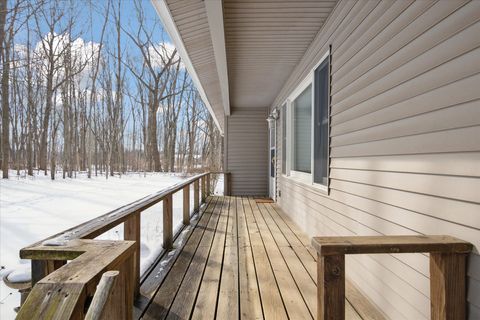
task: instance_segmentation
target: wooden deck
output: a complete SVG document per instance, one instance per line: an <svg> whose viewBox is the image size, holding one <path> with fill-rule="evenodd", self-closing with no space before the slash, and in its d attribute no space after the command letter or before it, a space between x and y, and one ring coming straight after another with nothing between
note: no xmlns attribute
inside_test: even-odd
<svg viewBox="0 0 480 320"><path fill-rule="evenodd" d="M140 295L135 304L135 318L152 319L239 319L312 319L316 317L317 292L316 287L316 252L310 245L310 239L297 228L273 203L246 197L223 197L211 196L200 213L174 242L175 249L165 254L143 280L140 289ZM355 288L347 283L347 294L346 313L347 319L378 319L372 315L372 309Z"/></svg>

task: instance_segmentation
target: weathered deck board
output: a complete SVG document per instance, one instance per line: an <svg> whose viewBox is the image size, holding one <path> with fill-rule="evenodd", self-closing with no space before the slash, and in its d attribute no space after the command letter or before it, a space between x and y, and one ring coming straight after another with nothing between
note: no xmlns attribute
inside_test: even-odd
<svg viewBox="0 0 480 320"><path fill-rule="evenodd" d="M177 251L167 256L170 260L161 260L142 284L141 291L141 303L137 305L136 318L151 319L299 319L316 318L316 255L310 244L308 237L299 230L274 204L243 197L210 197L197 223L192 223L192 228L182 245L176 244ZM363 319L347 300L346 307L347 319L354 320Z"/></svg>
<svg viewBox="0 0 480 320"><path fill-rule="evenodd" d="M237 212L238 222L239 246L238 250L239 254L240 292L240 304L241 318L263 319L263 312L260 297L259 288L257 280L257 274L253 258L252 245L246 218L242 203L237 201L238 205Z"/></svg>
<svg viewBox="0 0 480 320"><path fill-rule="evenodd" d="M165 318L175 297L179 287L188 268L195 254L201 239L210 221L214 220L212 217L216 202L211 200L201 219L190 238L168 273L165 279L161 284L148 307L143 315L143 319L161 319Z"/></svg>

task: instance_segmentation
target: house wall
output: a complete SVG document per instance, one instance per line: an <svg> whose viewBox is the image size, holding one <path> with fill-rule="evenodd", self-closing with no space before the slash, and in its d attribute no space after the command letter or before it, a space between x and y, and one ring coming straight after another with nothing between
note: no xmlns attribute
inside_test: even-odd
<svg viewBox="0 0 480 320"><path fill-rule="evenodd" d="M266 119L268 115L268 108L234 108L230 116L226 117L226 144L225 167L231 174L231 188L232 195L259 195L264 196L268 194L268 125Z"/></svg>
<svg viewBox="0 0 480 320"><path fill-rule="evenodd" d="M480 319L480 152L480 1L355 1L341 0L285 84L273 106L279 107L332 45L330 193L281 175L281 143L277 143L279 205L310 236L345 235L442 234L453 235L475 244L475 253L470 256L468 270L468 297L469 319ZM428 254L348 256L346 273L390 319L430 319ZM281 123L277 122L277 142L281 142Z"/></svg>

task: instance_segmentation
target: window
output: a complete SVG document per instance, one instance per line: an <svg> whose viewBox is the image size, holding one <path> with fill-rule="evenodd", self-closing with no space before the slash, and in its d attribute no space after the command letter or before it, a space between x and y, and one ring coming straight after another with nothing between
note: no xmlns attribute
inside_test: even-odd
<svg viewBox="0 0 480 320"><path fill-rule="evenodd" d="M287 120L286 105L287 104L283 105L280 112L281 112L282 128L282 174L286 174L286 166L287 160L286 162L287 152L287 144L286 146L287 138L287 132L286 134L287 126Z"/></svg>
<svg viewBox="0 0 480 320"><path fill-rule="evenodd" d="M293 102L293 157L292 170L307 173L311 173L311 132L312 98L312 87L310 84Z"/></svg>
<svg viewBox="0 0 480 320"><path fill-rule="evenodd" d="M328 192L329 160L329 134L330 90L330 52L326 52L320 62L288 97L282 113L282 173L301 183L312 185L323 191Z"/></svg>
<svg viewBox="0 0 480 320"><path fill-rule="evenodd" d="M329 58L327 57L315 71L314 76L314 158L314 170L313 179L314 183L318 183L327 186L328 182L328 160L329 126Z"/></svg>

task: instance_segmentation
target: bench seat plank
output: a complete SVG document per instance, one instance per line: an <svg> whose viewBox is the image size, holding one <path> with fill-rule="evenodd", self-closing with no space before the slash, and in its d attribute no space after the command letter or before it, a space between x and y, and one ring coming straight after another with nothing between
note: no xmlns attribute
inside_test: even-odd
<svg viewBox="0 0 480 320"><path fill-rule="evenodd" d="M421 235L415 236L357 236L335 237L313 237L312 244L321 256L348 254L365 254L388 253L413 253L430 252L457 253L469 253L472 249L472 244L450 236L440 235L433 235L425 236Z"/></svg>

